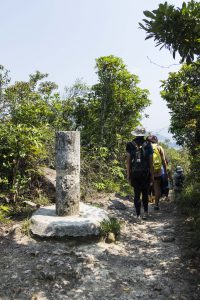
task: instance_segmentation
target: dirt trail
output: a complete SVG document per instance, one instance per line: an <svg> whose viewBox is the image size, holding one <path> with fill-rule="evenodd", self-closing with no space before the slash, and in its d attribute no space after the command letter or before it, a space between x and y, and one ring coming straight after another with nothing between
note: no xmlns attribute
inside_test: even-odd
<svg viewBox="0 0 200 300"><path fill-rule="evenodd" d="M191 300L200 299L200 280L199 259L196 252L188 247L190 232L183 234L181 219L174 206L173 202L161 202L161 211L155 212L150 204L150 218L137 224L134 218L133 203L117 198L126 206L126 210L108 209L112 199L118 199L114 197L96 199L95 203L100 203L104 208L109 210L110 215L114 216L123 222L122 230L120 238L116 243L108 244L104 242L78 242L71 240L38 240L22 235L18 227L9 231L7 226L1 227L0 238L0 300L29 300L59 300L88 299L108 300L159 299Z"/></svg>

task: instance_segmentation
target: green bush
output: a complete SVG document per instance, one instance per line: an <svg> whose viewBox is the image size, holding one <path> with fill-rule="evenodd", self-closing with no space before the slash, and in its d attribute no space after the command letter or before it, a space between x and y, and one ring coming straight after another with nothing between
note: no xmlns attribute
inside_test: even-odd
<svg viewBox="0 0 200 300"><path fill-rule="evenodd" d="M130 186L127 181L126 177L125 164L125 160L121 161L120 157L116 158L117 157L113 158L113 153L110 153L106 147L102 147L94 149L88 149L82 146L81 159L81 188L82 194L84 199L87 194L98 192L104 192L109 193L118 192L116 193L130 194ZM125 155L125 146L122 153Z"/></svg>
<svg viewBox="0 0 200 300"><path fill-rule="evenodd" d="M8 222L8 218L7 218L9 214L10 209L9 206L5 205L0 205L0 222Z"/></svg>
<svg viewBox="0 0 200 300"><path fill-rule="evenodd" d="M25 219L22 224L22 226L21 230L22 234L29 236L30 236L30 232L31 220L29 219Z"/></svg>
<svg viewBox="0 0 200 300"><path fill-rule="evenodd" d="M108 220L104 220L106 221L101 222L100 233L101 236L106 236L110 233L114 233L116 237L118 235L119 235L121 227L121 226L120 222L115 218L113 217Z"/></svg>
<svg viewBox="0 0 200 300"><path fill-rule="evenodd" d="M177 203L182 212L190 219L190 226L193 232L193 243L196 246L200 247L200 182L196 182L190 181L191 182L186 182L185 187Z"/></svg>
<svg viewBox="0 0 200 300"><path fill-rule="evenodd" d="M21 193L27 186L31 180L31 178L36 171L38 167L47 155L47 150L45 146L44 140L48 137L49 130L47 126L42 126L39 128L29 127L25 125L21 124L15 125L10 122L4 122L0 127L0 161L1 181L4 189L9 189L15 198L19 196Z"/></svg>

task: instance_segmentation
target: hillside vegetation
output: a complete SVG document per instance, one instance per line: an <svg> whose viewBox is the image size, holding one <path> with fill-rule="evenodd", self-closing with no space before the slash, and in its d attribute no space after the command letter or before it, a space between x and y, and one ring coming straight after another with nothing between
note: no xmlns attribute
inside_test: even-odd
<svg viewBox="0 0 200 300"><path fill-rule="evenodd" d="M61 98L57 90L57 85L53 82L47 81L48 75L37 72L29 76L29 81L25 82L19 81L11 85L8 71L1 65L0 72L1 91L0 104L0 176L1 198L10 203L19 203L23 200L41 198L41 166L55 167L54 156L55 156L54 143L55 131L62 130L68 131L81 130L81 177L82 197L94 191L118 191L128 188L125 172L125 144L130 138L130 131L137 125L146 106L150 104L148 97L148 91L138 87L139 80L137 76L129 72L121 59L111 55L106 57L101 57L96 60L96 72L98 76L98 82L90 87L78 80L72 87L66 88L65 97Z"/></svg>
<svg viewBox="0 0 200 300"><path fill-rule="evenodd" d="M196 233L196 237L199 237L200 227L200 136L200 2L191 0L193 1L183 2L181 7L176 8L172 5L167 3L161 4L153 11L144 11L144 14L147 19L143 19L143 23L140 23L140 28L144 30L147 34L146 39L153 38L157 46L164 47L172 52L174 59L177 53L180 54L182 66L179 72L170 73L168 79L162 82L162 90L161 95L166 102L171 114L171 124L170 129L177 143L182 146L187 148L188 154L188 159L184 162L182 166L187 168L189 163L188 175L185 184L185 189L179 204L181 209L189 216Z"/></svg>

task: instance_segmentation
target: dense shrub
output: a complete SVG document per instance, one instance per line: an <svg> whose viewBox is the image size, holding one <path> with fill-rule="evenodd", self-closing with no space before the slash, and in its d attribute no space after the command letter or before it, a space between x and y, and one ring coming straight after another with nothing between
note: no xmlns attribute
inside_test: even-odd
<svg viewBox="0 0 200 300"><path fill-rule="evenodd" d="M54 138L56 130L81 130L81 186L83 198L87 193L97 191L116 192L128 190L125 172L125 145L130 136L130 131L138 124L142 111L150 102L148 98L148 91L138 87L139 80L137 76L129 73L121 59L112 56L102 57L96 60L96 66L98 81L94 86L88 87L80 81L76 81L72 88L66 88L66 95L63 100L55 91L57 87L55 83L46 81L47 75L39 72L32 74L27 82L19 82L9 85L8 71L1 66L0 71L1 92L0 97L0 187L7 202L17 202L29 198L41 198L40 169L42 165L55 166L55 159Z"/></svg>

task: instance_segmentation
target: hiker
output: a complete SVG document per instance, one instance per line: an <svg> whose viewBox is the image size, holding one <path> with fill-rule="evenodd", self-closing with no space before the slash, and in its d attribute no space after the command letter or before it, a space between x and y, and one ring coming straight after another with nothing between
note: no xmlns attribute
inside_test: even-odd
<svg viewBox="0 0 200 300"><path fill-rule="evenodd" d="M153 163L154 181L154 185L155 199L155 203L154 210L159 210L159 202L161 195L162 171L163 173L164 180L167 180L167 172L165 156L163 148L159 145L158 144L158 140L156 136L152 135L147 138L147 140L151 142L153 149ZM163 172L162 170L163 167Z"/></svg>
<svg viewBox="0 0 200 300"><path fill-rule="evenodd" d="M180 196L180 194L183 188L184 178L185 178L184 174L183 169L181 166L177 166L175 170L173 178L174 184L175 200L179 200L178 199Z"/></svg>
<svg viewBox="0 0 200 300"><path fill-rule="evenodd" d="M153 158L153 149L150 142L146 141L145 138L146 131L143 127L139 127L130 133L134 136L133 142L128 142L126 146L127 158L127 174L129 183L133 186L134 190L134 204L136 212L137 219L141 219L141 205L140 196L142 193L142 201L144 210L143 219L146 219L148 216L148 196L150 184L153 184L153 166L152 162Z"/></svg>
<svg viewBox="0 0 200 300"><path fill-rule="evenodd" d="M172 187L173 185L173 181L171 171L169 165L169 163L167 159L165 159L166 163L166 166L167 176L165 176L163 165L162 168L161 187L161 196L165 196L165 200L169 201L169 191Z"/></svg>

